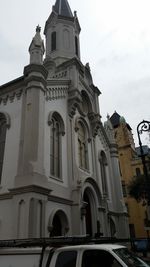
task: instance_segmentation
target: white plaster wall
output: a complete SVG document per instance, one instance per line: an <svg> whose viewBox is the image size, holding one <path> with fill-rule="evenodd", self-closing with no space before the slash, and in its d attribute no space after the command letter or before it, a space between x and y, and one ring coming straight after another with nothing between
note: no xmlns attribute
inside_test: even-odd
<svg viewBox="0 0 150 267"><path fill-rule="evenodd" d="M3 163L2 180L1 185L2 187L0 193L4 192L13 187L14 183L14 179L17 173L18 156L19 150L20 135L21 119L22 105L22 101L21 99L19 100L15 99L12 103L8 101L6 105L1 104L0 108L0 112L7 112L9 115L11 120L11 124L9 129L7 129L5 146L4 159Z"/></svg>
<svg viewBox="0 0 150 267"><path fill-rule="evenodd" d="M8 239L15 238L15 237L12 220L14 217L15 216L12 204L12 199L9 200L8 199L0 201L0 239ZM13 235L14 233L14 237Z"/></svg>
<svg viewBox="0 0 150 267"><path fill-rule="evenodd" d="M56 184L61 182L62 185L66 187L68 186L68 160L69 160L67 152L67 99L59 99L57 100L49 101L45 102L45 143L44 148L45 146L44 159L44 165L45 173L47 177L50 177L50 127L48 124L48 116L51 111L57 111L61 116L64 122L65 126L65 134L66 135L62 136L62 179L60 182L55 179L51 178L48 178Z"/></svg>

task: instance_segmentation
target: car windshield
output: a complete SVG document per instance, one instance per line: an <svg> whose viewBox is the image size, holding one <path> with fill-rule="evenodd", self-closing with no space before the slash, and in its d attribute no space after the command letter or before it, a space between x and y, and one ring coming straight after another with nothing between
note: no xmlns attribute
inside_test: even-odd
<svg viewBox="0 0 150 267"><path fill-rule="evenodd" d="M149 267L149 265L134 254L131 252L126 248L121 248L119 249L114 249L113 252L118 255L120 259L121 258L122 261L129 267Z"/></svg>

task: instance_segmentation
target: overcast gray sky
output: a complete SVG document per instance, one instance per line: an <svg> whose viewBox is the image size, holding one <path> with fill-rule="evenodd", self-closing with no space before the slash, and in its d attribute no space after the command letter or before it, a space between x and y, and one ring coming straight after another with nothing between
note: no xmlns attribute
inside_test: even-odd
<svg viewBox="0 0 150 267"><path fill-rule="evenodd" d="M81 51L81 59L84 64L89 62L95 85L101 90L102 94L100 97L100 108L102 117L102 121L106 121L107 112L111 116L115 110L126 119L132 128L135 140L137 144L136 125L144 119L150 121L150 25L150 0L68 0L72 11L76 10L82 30L80 35ZM52 5L56 4L54 0L0 0L1 5L0 10L0 84L5 83L22 75L24 66L29 63L28 47L35 33L35 28L39 23L42 28L43 33L45 23L51 11ZM149 145L148 134L145 141Z"/></svg>

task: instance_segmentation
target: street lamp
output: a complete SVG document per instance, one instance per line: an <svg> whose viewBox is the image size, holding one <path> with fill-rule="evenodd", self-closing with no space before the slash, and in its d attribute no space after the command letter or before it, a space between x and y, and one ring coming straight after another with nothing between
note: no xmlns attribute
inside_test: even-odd
<svg viewBox="0 0 150 267"><path fill-rule="evenodd" d="M140 148L140 152L143 166L143 172L146 180L147 190L147 203L149 207L150 205L150 183L148 175L148 173L146 165L145 155L143 149L142 142L140 136L143 132L150 132L150 121L144 120L138 124L137 129L138 139Z"/></svg>

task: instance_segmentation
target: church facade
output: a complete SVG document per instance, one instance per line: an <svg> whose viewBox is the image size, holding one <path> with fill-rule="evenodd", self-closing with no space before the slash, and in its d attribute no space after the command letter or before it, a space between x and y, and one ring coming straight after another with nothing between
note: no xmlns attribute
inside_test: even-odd
<svg viewBox="0 0 150 267"><path fill-rule="evenodd" d="M128 217L123 198L118 161L117 149L112 126L109 119L102 125L98 100L100 93L99 89L94 85L89 64L83 65L80 59L80 41L79 37L81 29L76 12L72 13L67 0L57 0L46 23L44 32L46 39L45 47L40 33L41 29L37 26L35 35L29 48L30 62L25 68L22 76L0 87L0 239L21 238L73 235L78 235L128 237Z"/></svg>

